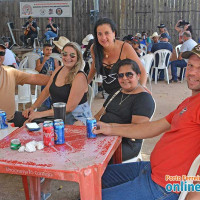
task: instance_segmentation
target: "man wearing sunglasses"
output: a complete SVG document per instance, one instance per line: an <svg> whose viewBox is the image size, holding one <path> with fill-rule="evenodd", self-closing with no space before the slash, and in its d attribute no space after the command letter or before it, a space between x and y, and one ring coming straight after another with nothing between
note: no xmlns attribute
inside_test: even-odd
<svg viewBox="0 0 200 200"><path fill-rule="evenodd" d="M1 38L0 41L0 110L4 110L6 113L8 122L12 122L18 127L22 126L24 122L26 119L23 117L21 112L15 112L15 89L16 85L30 84L35 85L46 85L49 79L49 77L45 75L37 74L31 74L22 72L11 67L5 66L3 64L5 56L5 52L6 48Z"/></svg>
<svg viewBox="0 0 200 200"><path fill-rule="evenodd" d="M182 178L187 175L190 168L194 160L200 153L200 69L200 44L198 44L191 51L187 51L182 54L182 58L189 59L186 70L186 75L188 88L192 91L192 95L186 99L173 111L165 117L159 120L135 125L127 124L107 124L100 122L98 123L99 129L94 131L94 133L98 134L102 133L106 135L115 135L137 139L151 138L159 135L165 132L165 133L157 143L152 153L151 152L150 162L140 162L112 165L108 166L102 178L103 191L102 194L102 200L118 200L123 198L123 200L138 200L145 199L152 200L156 199L169 200L178 200L181 191L195 191L193 192L189 192L185 200L195 200L200 199L200 193L198 189L190 190L188 188L189 183ZM192 187L195 188L200 187L200 181L193 183L198 185ZM199 180L197 175L195 180ZM200 175L200 171L198 170L198 175ZM184 187L180 186L184 184Z"/></svg>

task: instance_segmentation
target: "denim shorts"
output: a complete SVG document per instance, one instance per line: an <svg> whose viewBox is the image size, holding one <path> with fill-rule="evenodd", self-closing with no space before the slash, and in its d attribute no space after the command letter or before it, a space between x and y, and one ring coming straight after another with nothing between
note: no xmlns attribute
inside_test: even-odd
<svg viewBox="0 0 200 200"><path fill-rule="evenodd" d="M85 103L78 105L72 112L72 114L74 118L76 121L80 121L84 123L86 126L86 119L92 117L92 115L90 107L88 103L89 102L85 102Z"/></svg>

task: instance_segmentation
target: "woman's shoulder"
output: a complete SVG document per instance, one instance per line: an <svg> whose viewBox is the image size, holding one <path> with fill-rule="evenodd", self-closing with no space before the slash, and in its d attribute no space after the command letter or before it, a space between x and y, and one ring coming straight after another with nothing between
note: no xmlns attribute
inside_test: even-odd
<svg viewBox="0 0 200 200"><path fill-rule="evenodd" d="M87 81L87 76L85 72L81 70L79 70L76 75L75 78L76 79L86 79Z"/></svg>
<svg viewBox="0 0 200 200"><path fill-rule="evenodd" d="M135 97L133 98L142 99L153 100L153 99L152 95L145 91L141 91L143 92L140 92L136 94L132 94L131 96Z"/></svg>

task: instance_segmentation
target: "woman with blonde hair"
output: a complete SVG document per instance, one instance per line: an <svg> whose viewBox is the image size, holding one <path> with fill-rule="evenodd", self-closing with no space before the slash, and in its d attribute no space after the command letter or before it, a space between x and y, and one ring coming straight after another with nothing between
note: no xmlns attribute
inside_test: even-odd
<svg viewBox="0 0 200 200"><path fill-rule="evenodd" d="M87 95L88 89L87 78L84 72L80 71L83 61L81 50L78 44L74 42L68 42L63 48L62 53L61 51L62 56L63 66L59 66L53 73L48 83L34 104L23 112L24 117L28 117L28 122L38 118L43 118L49 116L53 116L54 114L53 109L48 110L41 112L34 112L35 109L39 107L46 98L50 95L52 99L52 103L61 102L66 103L66 123L71 124L82 125L86 123L86 118L90 117L92 116L90 108L87 101Z"/></svg>

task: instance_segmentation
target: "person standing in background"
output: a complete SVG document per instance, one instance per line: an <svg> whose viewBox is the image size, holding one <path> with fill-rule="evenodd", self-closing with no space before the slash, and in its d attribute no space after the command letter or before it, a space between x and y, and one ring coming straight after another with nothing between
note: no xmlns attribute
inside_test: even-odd
<svg viewBox="0 0 200 200"><path fill-rule="evenodd" d="M190 22L185 22L185 20L179 20L175 26L175 30L178 31L179 35L179 44L185 43L184 42L183 38L183 34L185 31L189 31L192 35L192 26L188 23Z"/></svg>
<svg viewBox="0 0 200 200"><path fill-rule="evenodd" d="M117 73L116 62L117 64L120 60L128 58L134 60L138 64L141 71L141 76L140 83L142 86L146 86L147 76L145 69L137 55L131 45L127 43L122 41L116 40L117 31L115 23L111 19L107 18L101 18L95 23L94 34L94 43L91 47L92 60L93 60L88 78L88 83L91 82L96 72L103 76L103 87L105 91L109 94L113 92L118 90L120 87L117 77L116 78Z"/></svg>
<svg viewBox="0 0 200 200"><path fill-rule="evenodd" d="M35 70L39 72L41 74L43 74L51 76L53 72L59 65L57 60L51 57L52 49L52 45L48 44L44 44L43 48L43 52L44 56L40 57L36 62L36 66ZM51 101L50 97L43 102L42 107L40 110L46 110L51 108ZM41 86L41 92L45 87L46 86Z"/></svg>

